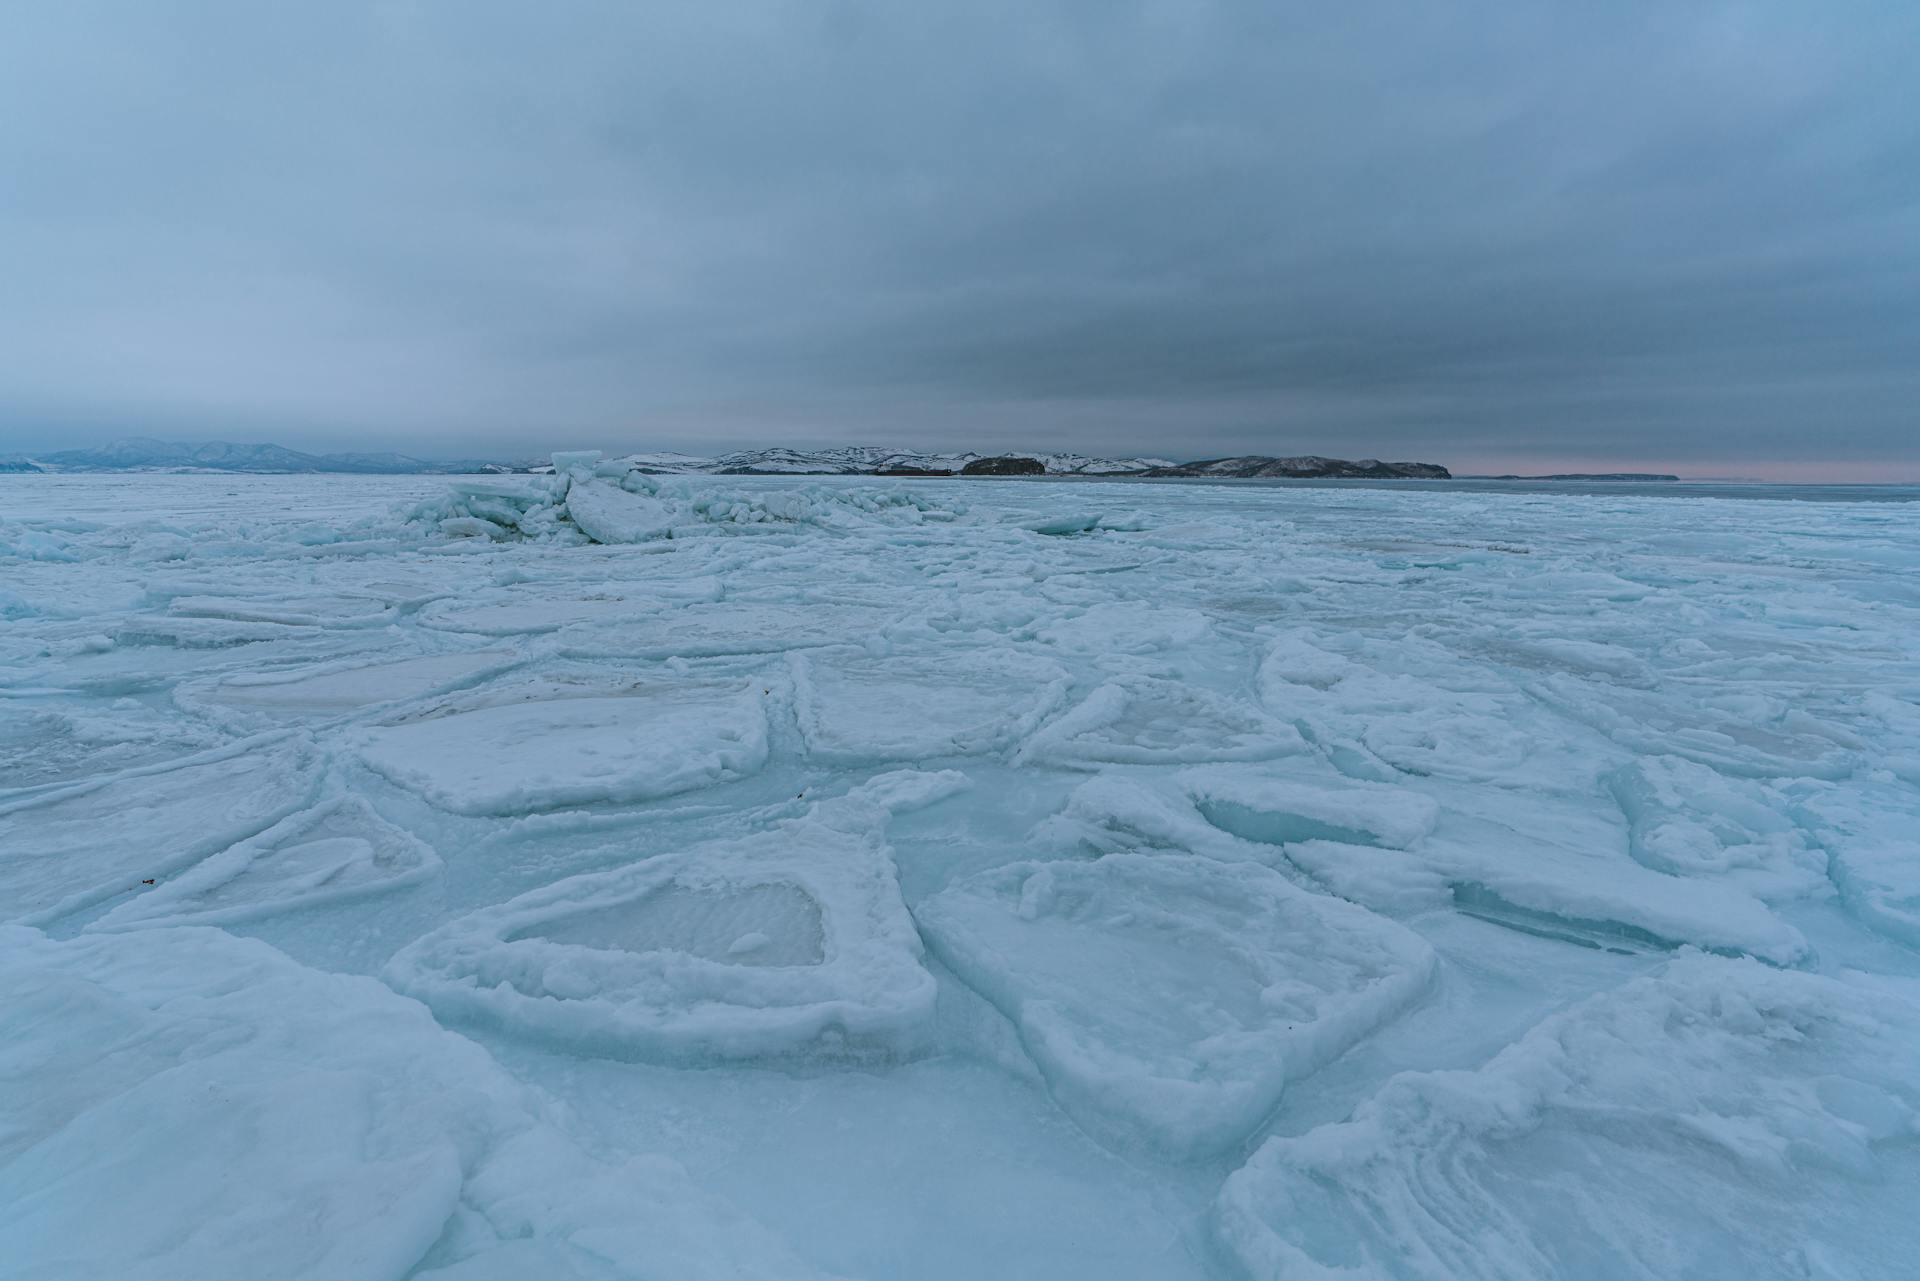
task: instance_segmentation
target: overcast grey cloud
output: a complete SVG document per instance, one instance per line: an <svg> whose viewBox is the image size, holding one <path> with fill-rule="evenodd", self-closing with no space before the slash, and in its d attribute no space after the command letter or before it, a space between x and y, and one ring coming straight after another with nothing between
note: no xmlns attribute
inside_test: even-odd
<svg viewBox="0 0 1920 1281"><path fill-rule="evenodd" d="M1698 472L1898 478L1920 475L1920 5L1889 3L1216 3L467 3L297 4L28 0L0 14L0 449L37 449L136 433L469 455L587 444L698 449L842 441L1201 455L1243 451L1372 454L1480 466L1662 466Z"/></svg>

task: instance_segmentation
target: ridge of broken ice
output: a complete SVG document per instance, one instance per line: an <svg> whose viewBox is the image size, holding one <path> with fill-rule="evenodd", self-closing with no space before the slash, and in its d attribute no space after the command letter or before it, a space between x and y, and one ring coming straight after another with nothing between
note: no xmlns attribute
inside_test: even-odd
<svg viewBox="0 0 1920 1281"><path fill-rule="evenodd" d="M450 536L628 544L692 534L704 526L762 527L801 526L834 529L876 524L905 525L957 519L966 509L958 504L929 502L913 489L813 485L770 492L697 478L655 474L621 461L602 462L596 452L554 454L555 472L543 476L462 478L449 485L446 495L417 505L408 519Z"/></svg>

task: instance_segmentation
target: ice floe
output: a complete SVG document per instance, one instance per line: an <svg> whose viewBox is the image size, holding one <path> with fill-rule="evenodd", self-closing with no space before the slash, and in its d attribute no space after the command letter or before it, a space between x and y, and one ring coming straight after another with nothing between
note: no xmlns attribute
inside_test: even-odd
<svg viewBox="0 0 1920 1281"><path fill-rule="evenodd" d="M923 759L1011 750L1066 698L1068 672L1054 661L1009 651L875 657L860 655L797 655L792 659L798 720L810 754L819 760L847 763Z"/></svg>
<svg viewBox="0 0 1920 1281"><path fill-rule="evenodd" d="M1674 875L1715 877L1744 887L1761 897L1803 897L1826 885L1827 857L1792 818L1786 798L1759 784L1725 777L1713 769L1681 757L1648 756L1638 759L1609 776L1609 785L1629 822L1629 852L1645 867Z"/></svg>
<svg viewBox="0 0 1920 1281"><path fill-rule="evenodd" d="M511 701L448 710L358 731L359 755L373 769L446 809L465 814L508 814L581 805L645 801L754 773L765 763L768 751L768 690L754 681L687 683L659 681L636 684L601 697L533 685Z"/></svg>
<svg viewBox="0 0 1920 1281"><path fill-rule="evenodd" d="M669 1060L872 1056L899 1057L922 1045L934 1009L935 982L921 963L921 941L905 908L882 832L889 813L930 803L965 787L964 776L948 772L884 778L759 834L714 842L563 880L455 920L404 949L386 967L388 981L450 1017L481 1021L592 1053Z"/></svg>
<svg viewBox="0 0 1920 1281"><path fill-rule="evenodd" d="M1827 853L1829 875L1848 909L1871 929L1920 949L1920 789L1903 781L1866 779L1837 784L1800 784L1791 791L1787 810L1804 824L1812 839Z"/></svg>
<svg viewBox="0 0 1920 1281"><path fill-rule="evenodd" d="M419 839L383 819L360 796L342 796L290 816L256 836L244 839L110 910L89 928L116 929L179 924L208 924L242 921L299 907L331 903L396 889L429 879L441 870L441 858Z"/></svg>
<svg viewBox="0 0 1920 1281"><path fill-rule="evenodd" d="M915 914L941 959L1010 1018L1065 1109L1097 1136L1184 1159L1222 1150L1247 1137L1276 1105L1287 1084L1319 1068L1393 1016L1428 981L1432 949L1402 926L1342 900L1306 892L1261 865L1164 854L1112 854L1091 862L1018 863L977 876L921 902Z"/></svg>
<svg viewBox="0 0 1920 1281"><path fill-rule="evenodd" d="M380 661L334 662L284 670L240 672L182 688L181 693L189 702L209 703L236 710L285 717L335 715L381 704L416 699L508 670L523 657L512 650L486 649Z"/></svg>
<svg viewBox="0 0 1920 1281"><path fill-rule="evenodd" d="M864 645L874 640L896 616L886 609L857 605L722 600L688 603L677 608L605 622L581 621L564 627L553 643L567 657L660 659L765 654L838 645Z"/></svg>
<svg viewBox="0 0 1920 1281"><path fill-rule="evenodd" d="M169 709L155 708L129 696L87 705L36 699L0 704L0 800L29 789L46 787L192 755L217 743L221 737L207 728L186 723Z"/></svg>
<svg viewBox="0 0 1920 1281"><path fill-rule="evenodd" d="M24 1276L302 1278L348 1281L553 1277L822 1278L764 1229L660 1156L598 1159L562 1128L556 1107L506 1075L478 1046L437 1026L424 1009L368 979L307 970L265 945L207 929L145 931L54 943L27 929L0 927L0 1081L36 1083L0 1091L0 1231L9 1270Z"/></svg>
<svg viewBox="0 0 1920 1281"><path fill-rule="evenodd" d="M251 598L219 596L175 596L168 604L169 613L186 618L222 619L242 623L260 623L302 627L362 627L383 625L395 619L398 611L388 602L376 596L337 594L314 595L297 594Z"/></svg>
<svg viewBox="0 0 1920 1281"><path fill-rule="evenodd" d="M1688 944L1792 965L1810 954L1806 938L1746 889L1709 879L1673 877L1636 863L1612 829L1553 831L1554 809L1542 813L1508 802L1450 809L1420 791L1341 778L1276 772L1278 767L1214 766L1190 768L1167 780L1102 775L1077 788L1060 814L1044 825L1048 841L1103 850L1150 848L1186 850L1220 859L1294 866L1332 890L1384 911L1405 912L1445 905L1507 927L1592 947L1666 949Z"/></svg>
<svg viewBox="0 0 1920 1281"><path fill-rule="evenodd" d="M1268 1142L1220 1193L1217 1220L1222 1241L1251 1277L1415 1281L1534 1281L1538 1278L1683 1277L1731 1281L1760 1276L1887 1278L1908 1272L1920 1235L1903 1209L1920 1162L1920 1088L1910 1068L1920 1049L1920 1009L1913 986L1851 983L1692 954L1678 958L1661 973L1596 996L1548 1019L1478 1070L1406 1074L1392 1080L1344 1121Z"/></svg>
<svg viewBox="0 0 1920 1281"><path fill-rule="evenodd" d="M0 918L40 923L119 894L132 893L234 842L254 835L306 803L319 785L316 755L309 739L281 733L243 740L180 760L40 792L0 804Z"/></svg>
<svg viewBox="0 0 1920 1281"><path fill-rule="evenodd" d="M1094 689L1085 699L1035 733L1022 750L1023 759L1060 764L1093 766L1108 763L1161 764L1260 759L1307 751L1307 745L1295 728L1251 707L1184 683L1145 677L1119 677Z"/></svg>

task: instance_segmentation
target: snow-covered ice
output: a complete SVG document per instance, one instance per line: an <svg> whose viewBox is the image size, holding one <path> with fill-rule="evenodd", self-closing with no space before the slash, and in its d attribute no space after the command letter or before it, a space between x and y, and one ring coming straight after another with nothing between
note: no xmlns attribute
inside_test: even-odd
<svg viewBox="0 0 1920 1281"><path fill-rule="evenodd" d="M179 929L56 943L17 927L0 927L0 1080L0 1241L13 1276L384 1279L402 1276L656 1278L819 1277L741 1210L699 1189L675 1162L650 1153L600 1160L566 1132L553 1104L506 1075L479 1047L438 1027L423 1009L367 979L308 969L265 945L208 929Z"/></svg>
<svg viewBox="0 0 1920 1281"><path fill-rule="evenodd" d="M259 835L233 844L150 890L117 905L89 927L99 929L230 922L300 906L383 892L430 879L443 868L439 855L410 833L381 818L361 796L343 795L285 819Z"/></svg>
<svg viewBox="0 0 1920 1281"><path fill-rule="evenodd" d="M1291 1279L1907 1278L1920 1242L1920 544L1920 504L1632 492L730 476L574 452L532 477L3 476L0 496L0 1276L498 1280L540 1278Z"/></svg>
<svg viewBox="0 0 1920 1281"><path fill-rule="evenodd" d="M260 831L306 801L319 782L311 743L291 734L243 740L163 765L147 766L30 795L0 805L0 915L36 923L53 920L76 909L138 889Z"/></svg>
<svg viewBox="0 0 1920 1281"><path fill-rule="evenodd" d="M893 808L928 803L965 787L965 776L951 771L919 777L889 775L752 836L714 842L563 880L451 922L404 949L385 969L390 982L449 1016L485 1019L510 1029L593 1052L696 1061L706 1058L770 1058L798 1053L906 1055L916 1050L934 1011L935 983L919 961L923 946L903 903L883 829Z"/></svg>
<svg viewBox="0 0 1920 1281"><path fill-rule="evenodd" d="M643 801L742 776L761 768L767 757L768 691L740 681L710 683L657 681L599 691L531 684L477 694L365 729L358 737L362 758L374 769L447 809L470 814L509 814L587 804Z"/></svg>
<svg viewBox="0 0 1920 1281"><path fill-rule="evenodd" d="M1013 1021L1061 1104L1096 1135L1142 1136L1148 1146L1178 1158L1225 1149L1248 1135L1280 1100L1286 1082L1324 1065L1392 1015L1426 983L1432 950L1407 929L1345 901L1304 891L1264 867L1178 855L1112 853L1097 860L1014 864L972 877L924 901L918 918L944 960Z"/></svg>
<svg viewBox="0 0 1920 1281"><path fill-rule="evenodd" d="M1920 987L1774 971L1696 954L1553 1015L1478 1069L1405 1073L1388 1082L1347 1120L1269 1141L1224 1186L1218 1207L1222 1239L1253 1277L1419 1278L1423 1281L1527 1281L1541 1277L1701 1278L1898 1276L1913 1264L1906 1212L1920 1168L1920 1084L1911 1068L1920 1042Z"/></svg>

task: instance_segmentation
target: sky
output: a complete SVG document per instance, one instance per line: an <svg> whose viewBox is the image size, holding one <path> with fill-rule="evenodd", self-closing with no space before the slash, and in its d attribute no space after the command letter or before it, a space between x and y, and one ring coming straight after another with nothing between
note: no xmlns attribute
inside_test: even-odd
<svg viewBox="0 0 1920 1281"><path fill-rule="evenodd" d="M777 444L1057 450L1195 458L1254 452L1429 460L1463 471L1668 470L1693 475L1842 480L1920 480L1920 5L1910 0L1458 0L1450 5L1282 0L696 0L414 3L13 0L0 18L0 452L50 450L134 435L499 458L575 446L703 452Z"/></svg>

